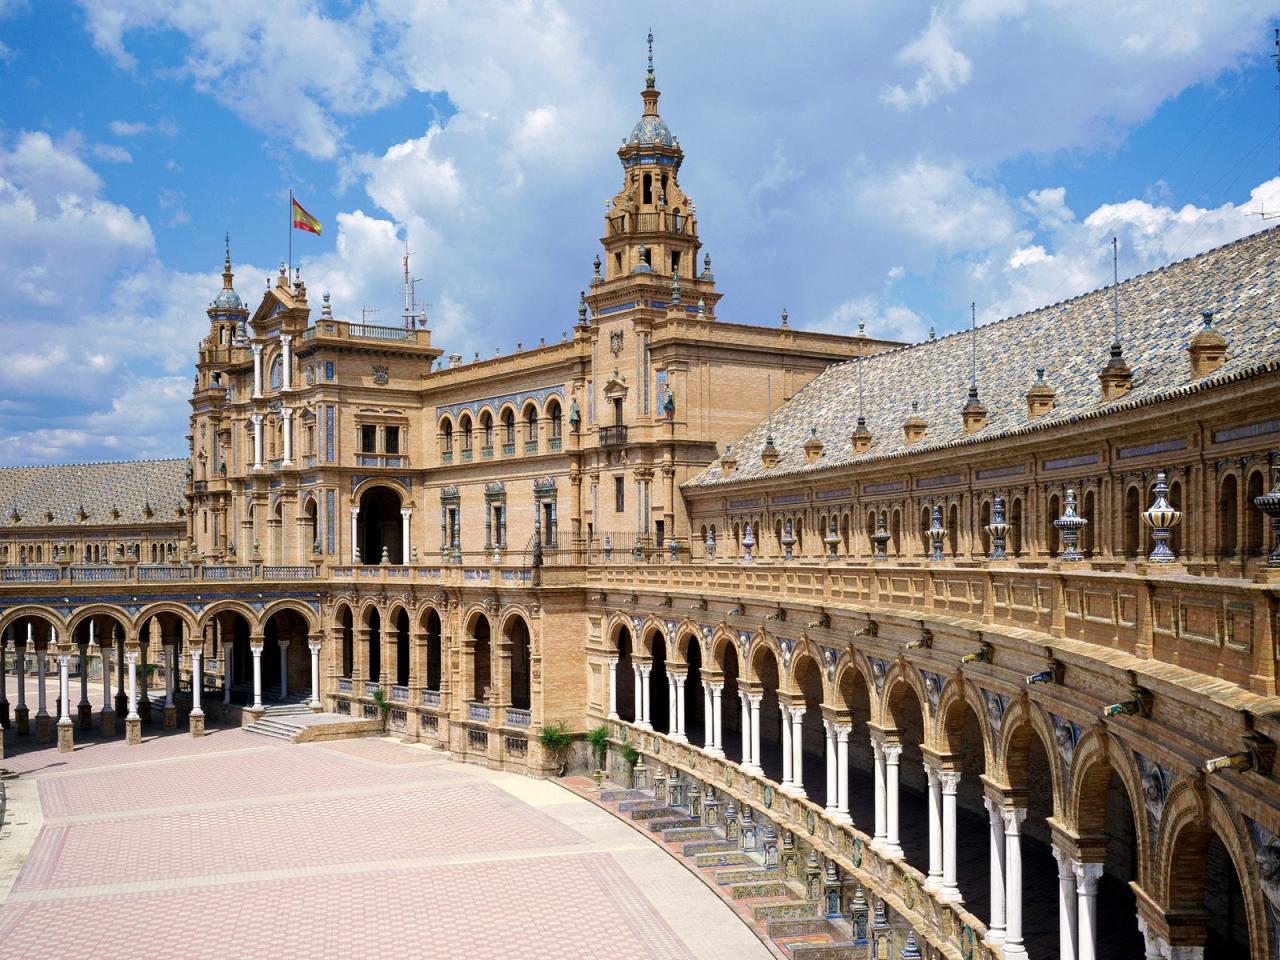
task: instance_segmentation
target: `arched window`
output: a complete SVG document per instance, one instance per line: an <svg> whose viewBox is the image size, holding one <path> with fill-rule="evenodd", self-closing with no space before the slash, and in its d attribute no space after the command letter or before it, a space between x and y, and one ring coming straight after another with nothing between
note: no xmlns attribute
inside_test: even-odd
<svg viewBox="0 0 1280 960"><path fill-rule="evenodd" d="M563 420L561 406L557 400L553 399L547 404L547 418L549 422L549 435L554 449L559 446L562 436L562 426Z"/></svg>
<svg viewBox="0 0 1280 960"><path fill-rule="evenodd" d="M1046 552L1051 557L1058 557L1061 538L1055 522L1062 514L1062 502L1059 495L1055 493L1047 501L1045 534Z"/></svg>
<svg viewBox="0 0 1280 960"><path fill-rule="evenodd" d="M1235 558L1238 550L1237 527L1237 511L1238 483L1235 475L1228 475L1222 481L1220 486L1218 516L1218 539L1219 555L1224 558Z"/></svg>
<svg viewBox="0 0 1280 960"><path fill-rule="evenodd" d="M531 404L526 407L524 414L526 429L526 434L525 438L526 446L526 452L536 452L538 440L538 412L536 406Z"/></svg>
<svg viewBox="0 0 1280 960"><path fill-rule="evenodd" d="M447 418L442 422L441 431L442 453L446 455L451 455L453 451L453 426L452 421Z"/></svg>
<svg viewBox="0 0 1280 960"><path fill-rule="evenodd" d="M981 553L985 556L989 555L991 551L991 538L986 528L991 522L991 514L992 506L991 501L984 501L981 506L980 510L979 531L981 549Z"/></svg>
<svg viewBox="0 0 1280 960"><path fill-rule="evenodd" d="M1255 471L1249 476L1245 502L1246 520L1244 535L1245 539L1245 557L1261 557L1264 552L1266 515L1254 506L1254 499L1264 494L1264 479L1262 471Z"/></svg>
<svg viewBox="0 0 1280 960"><path fill-rule="evenodd" d="M515 431L515 415L512 409L508 408L502 411L502 419L504 434L504 444L508 449L504 449L504 454L509 454L514 452L514 445L516 440Z"/></svg>
<svg viewBox="0 0 1280 960"><path fill-rule="evenodd" d="M1008 522L1009 526L1007 551L1016 556L1020 556L1022 551L1023 534L1023 518L1022 501L1020 497L1014 499L1010 507Z"/></svg>
<svg viewBox="0 0 1280 960"><path fill-rule="evenodd" d="M642 202L645 204L651 204L653 201L652 188L652 176L648 173L644 173L642 181Z"/></svg>
<svg viewBox="0 0 1280 960"><path fill-rule="evenodd" d="M463 414L460 420L459 424L462 435L462 450L464 457L472 452L473 439L472 422L468 414Z"/></svg>
<svg viewBox="0 0 1280 960"><path fill-rule="evenodd" d="M1124 551L1126 556L1130 558L1137 558L1141 551L1141 523L1140 516L1141 510L1139 489L1136 485L1129 487L1125 495L1124 518Z"/></svg>
<svg viewBox="0 0 1280 960"><path fill-rule="evenodd" d="M1097 521L1095 505L1095 493L1091 489L1083 494L1081 517L1087 521L1081 532L1080 549L1086 557L1092 557L1095 549L1094 545L1096 536Z"/></svg>
<svg viewBox="0 0 1280 960"><path fill-rule="evenodd" d="M950 552L953 558L958 555L959 533L959 513L957 504L952 504L949 511L947 530L947 536Z"/></svg>
<svg viewBox="0 0 1280 960"><path fill-rule="evenodd" d="M483 435L483 449L487 451L486 455L491 455L493 443L493 421L492 414L487 410L480 415L480 423Z"/></svg>

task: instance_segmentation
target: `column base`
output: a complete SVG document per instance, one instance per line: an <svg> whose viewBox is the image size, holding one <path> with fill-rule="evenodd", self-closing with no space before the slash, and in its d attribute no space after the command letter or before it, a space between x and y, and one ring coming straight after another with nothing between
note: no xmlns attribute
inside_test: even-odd
<svg viewBox="0 0 1280 960"><path fill-rule="evenodd" d="M131 745L136 745L142 743L142 722L140 716L135 714L127 717L125 721L125 726L126 742Z"/></svg>
<svg viewBox="0 0 1280 960"><path fill-rule="evenodd" d="M192 737L203 737L205 734L205 716L202 710L194 709L189 714L189 731Z"/></svg>
<svg viewBox="0 0 1280 960"><path fill-rule="evenodd" d="M1015 944L1011 944L1006 940L1001 947L1001 953L1004 960L1025 960L1028 956L1025 946L1021 943Z"/></svg>
<svg viewBox="0 0 1280 960"><path fill-rule="evenodd" d="M959 903L963 901L963 897L957 887L948 887L944 884L938 892L938 899L944 902L950 902Z"/></svg>
<svg viewBox="0 0 1280 960"><path fill-rule="evenodd" d="M318 700L314 700L310 703L309 708L312 713L319 713L323 712L323 705Z"/></svg>
<svg viewBox="0 0 1280 960"><path fill-rule="evenodd" d="M176 729L177 725L177 710L176 706L165 706L162 711L163 725L163 729L170 730Z"/></svg>
<svg viewBox="0 0 1280 960"><path fill-rule="evenodd" d="M883 841L880 850L881 855L888 859L903 859L904 853L900 844L891 844L886 841Z"/></svg>
<svg viewBox="0 0 1280 960"><path fill-rule="evenodd" d="M35 721L35 734L37 739L43 741L48 741L52 739L53 735L53 718L47 714L37 714Z"/></svg>
<svg viewBox="0 0 1280 960"><path fill-rule="evenodd" d="M745 773L757 776L763 776L763 771L759 764L753 762L741 763L739 768Z"/></svg>
<svg viewBox="0 0 1280 960"><path fill-rule="evenodd" d="M687 737L683 734L672 734L671 738L674 742L683 743L687 743L688 741Z"/></svg>
<svg viewBox="0 0 1280 960"><path fill-rule="evenodd" d="M60 719L56 726L57 730L57 748L60 753L72 752L74 748L74 725L69 717L64 719Z"/></svg>
<svg viewBox="0 0 1280 960"><path fill-rule="evenodd" d="M1003 944L1005 937L1005 930L1002 926L998 928L989 928L985 940L991 944Z"/></svg>
<svg viewBox="0 0 1280 960"><path fill-rule="evenodd" d="M722 758L725 756L724 752L721 748L713 747L703 747L704 751L708 756L716 758Z"/></svg>
<svg viewBox="0 0 1280 960"><path fill-rule="evenodd" d="M114 736L116 715L115 711L109 710L103 710L100 714L100 732L103 737Z"/></svg>
<svg viewBox="0 0 1280 960"><path fill-rule="evenodd" d="M92 706L87 700L78 704L77 713L79 730L87 732L92 730Z"/></svg>
<svg viewBox="0 0 1280 960"><path fill-rule="evenodd" d="M637 729L648 731L652 731L653 729L652 725L648 722L637 722L635 725Z"/></svg>
<svg viewBox="0 0 1280 960"><path fill-rule="evenodd" d="M14 727L16 732L20 735L25 735L30 734L29 708L24 706L18 706L14 712Z"/></svg>
<svg viewBox="0 0 1280 960"><path fill-rule="evenodd" d="M942 882L940 877L926 876L923 888L926 892L936 893L940 891Z"/></svg>

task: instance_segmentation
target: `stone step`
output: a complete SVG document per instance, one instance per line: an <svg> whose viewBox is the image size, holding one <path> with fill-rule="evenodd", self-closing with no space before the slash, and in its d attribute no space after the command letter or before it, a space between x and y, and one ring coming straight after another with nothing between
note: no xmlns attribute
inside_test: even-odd
<svg viewBox="0 0 1280 960"><path fill-rule="evenodd" d="M787 917L773 918L767 921L767 930L770 938L813 936L826 936L833 940L842 940L843 936L826 917L820 915L809 917Z"/></svg>
<svg viewBox="0 0 1280 960"><path fill-rule="evenodd" d="M735 883L766 881L779 879L778 871L774 869L761 867L755 864L745 867L715 870L714 875L719 885L727 885Z"/></svg>
<svg viewBox="0 0 1280 960"><path fill-rule="evenodd" d="M682 842L712 840L718 836L712 828L706 827L689 825L691 826L678 826L661 830L664 842L678 843Z"/></svg>
<svg viewBox="0 0 1280 960"><path fill-rule="evenodd" d="M693 818L677 815L652 818L644 821L651 832L660 832L665 835L667 831L676 829L701 827L700 822Z"/></svg>
<svg viewBox="0 0 1280 960"><path fill-rule="evenodd" d="M753 917L759 921L767 921L778 918L799 917L816 917L820 915L821 903L817 901L797 900L792 898L785 900L779 900L775 902L755 904L751 907Z"/></svg>
<svg viewBox="0 0 1280 960"><path fill-rule="evenodd" d="M786 946L793 960L858 960L865 956L866 947L861 948L861 952L851 941L827 943L800 943Z"/></svg>
<svg viewBox="0 0 1280 960"><path fill-rule="evenodd" d="M726 851L701 853L692 855L697 867L707 869L722 867L745 866L757 863L747 854L739 851L735 848ZM686 849L697 844L686 844Z"/></svg>
<svg viewBox="0 0 1280 960"><path fill-rule="evenodd" d="M716 839L712 840L702 840L684 843L682 850L684 856L694 857L712 854L726 854L735 852L739 850L739 845L737 841Z"/></svg>
<svg viewBox="0 0 1280 960"><path fill-rule="evenodd" d="M618 803L646 799L644 792L628 788L610 787L600 791L599 800L605 803Z"/></svg>
<svg viewBox="0 0 1280 960"><path fill-rule="evenodd" d="M640 796L640 798L625 800L618 805L619 812L629 815L634 819L667 814L671 809L663 802L651 797Z"/></svg>
<svg viewBox="0 0 1280 960"><path fill-rule="evenodd" d="M787 882L778 880L763 880L728 884L731 897L736 900L769 897L794 897L795 893Z"/></svg>
<svg viewBox="0 0 1280 960"><path fill-rule="evenodd" d="M292 730L283 730L276 728L264 727L260 722L246 727L246 731L252 733L259 735L289 742L293 741L296 731Z"/></svg>

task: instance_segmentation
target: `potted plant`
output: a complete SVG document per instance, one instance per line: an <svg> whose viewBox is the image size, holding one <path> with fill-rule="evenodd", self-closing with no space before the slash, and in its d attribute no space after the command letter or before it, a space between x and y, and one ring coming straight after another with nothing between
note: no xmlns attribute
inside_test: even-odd
<svg viewBox="0 0 1280 960"><path fill-rule="evenodd" d="M597 767L593 774L597 789L601 789L604 780L608 746L609 734L607 725L602 724L586 732L586 738L597 758Z"/></svg>
<svg viewBox="0 0 1280 960"><path fill-rule="evenodd" d="M563 720L544 726L538 735L539 742L553 762L557 764L557 777L564 774L567 762L567 755L574 738L567 725Z"/></svg>

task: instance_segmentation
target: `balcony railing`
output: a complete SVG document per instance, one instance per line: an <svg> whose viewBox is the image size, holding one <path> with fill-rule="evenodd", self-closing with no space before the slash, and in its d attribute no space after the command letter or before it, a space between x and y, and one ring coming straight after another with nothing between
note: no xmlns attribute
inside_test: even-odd
<svg viewBox="0 0 1280 960"><path fill-rule="evenodd" d="M256 571L254 565L206 565L201 568L201 579L209 581L252 579Z"/></svg>
<svg viewBox="0 0 1280 960"><path fill-rule="evenodd" d="M381 684L376 681L365 681L364 686L365 695L372 698L377 692L381 690Z"/></svg>
<svg viewBox="0 0 1280 960"><path fill-rule="evenodd" d="M531 725L531 711L527 709L513 708L507 708L506 712L506 720L508 725L527 728Z"/></svg>
<svg viewBox="0 0 1280 960"><path fill-rule="evenodd" d="M72 582L122 582L128 580L129 572L127 567L115 565L87 565L85 566L72 566L70 573Z"/></svg>
<svg viewBox="0 0 1280 960"><path fill-rule="evenodd" d="M55 582L59 581L59 568L55 566L11 566L3 568L2 575L3 582L28 583Z"/></svg>
<svg viewBox="0 0 1280 960"><path fill-rule="evenodd" d="M422 702L424 706L433 707L439 707L441 704L441 692L437 690L424 689L422 692Z"/></svg>
<svg viewBox="0 0 1280 960"><path fill-rule="evenodd" d="M269 579L285 579L290 580L315 579L316 571L314 567L307 565L300 566L294 565L263 565L262 570L262 577Z"/></svg>
<svg viewBox="0 0 1280 960"><path fill-rule="evenodd" d="M560 451L562 448L562 437L551 437L548 441L548 447L550 451Z"/></svg>
<svg viewBox="0 0 1280 960"><path fill-rule="evenodd" d="M365 324L350 324L348 328L349 337L357 339L365 339L399 341L409 341L416 340L415 332L402 328Z"/></svg>
<svg viewBox="0 0 1280 960"><path fill-rule="evenodd" d="M394 702L403 702L407 703L409 698L408 686L393 685L391 689L391 700Z"/></svg>
<svg viewBox="0 0 1280 960"><path fill-rule="evenodd" d="M473 721L486 723L490 721L491 715L491 709L487 704L475 702L468 703L469 711L469 719Z"/></svg>
<svg viewBox="0 0 1280 960"><path fill-rule="evenodd" d="M600 443L601 447L613 447L626 445L627 441L627 426L623 425L614 425L610 426L602 426L599 433Z"/></svg>
<svg viewBox="0 0 1280 960"><path fill-rule="evenodd" d="M538 440L534 439L532 440L527 440L524 445L524 452L527 454L536 454L539 448L539 444Z"/></svg>
<svg viewBox="0 0 1280 960"><path fill-rule="evenodd" d="M481 454L483 459L492 459L494 455L494 449L492 445L487 445L481 448Z"/></svg>
<svg viewBox="0 0 1280 960"><path fill-rule="evenodd" d="M515 443L512 442L502 444L502 452L504 457L514 456L515 452Z"/></svg>
<svg viewBox="0 0 1280 960"><path fill-rule="evenodd" d="M137 571L137 580L147 582L161 582L184 581L192 579L192 568L185 565L158 565L156 566L138 566Z"/></svg>
<svg viewBox="0 0 1280 960"><path fill-rule="evenodd" d="M370 453L356 453L356 466L367 467L377 467L404 468L410 465L408 456L400 454Z"/></svg>
<svg viewBox="0 0 1280 960"><path fill-rule="evenodd" d="M461 453L461 460L464 462L471 462L473 459L473 450L470 448L464 448Z"/></svg>
<svg viewBox="0 0 1280 960"><path fill-rule="evenodd" d="M453 460L453 452L450 450L446 450L441 453L441 462L444 464L451 464Z"/></svg>
<svg viewBox="0 0 1280 960"><path fill-rule="evenodd" d="M351 693L353 690L353 682L351 678L338 678L338 691L341 693Z"/></svg>

